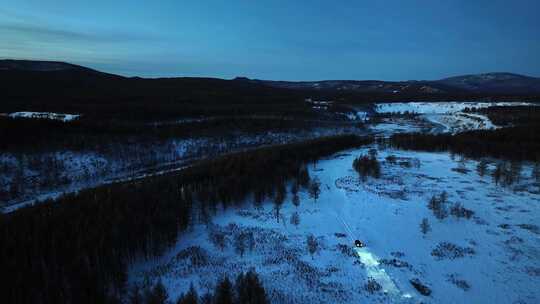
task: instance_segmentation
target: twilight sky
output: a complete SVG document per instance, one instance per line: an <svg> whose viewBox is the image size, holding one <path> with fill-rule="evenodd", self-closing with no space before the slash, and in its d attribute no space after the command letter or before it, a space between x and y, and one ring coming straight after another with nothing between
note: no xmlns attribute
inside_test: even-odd
<svg viewBox="0 0 540 304"><path fill-rule="evenodd" d="M414 79L436 79L460 74L501 71L520 73L540 77L540 0L409 0L301 1L297 0L195 1L170 0L160 1L94 0L0 0L0 58L52 60L66 61L118 74L154 77L163 76L208 76L226 78L245 76L253 78L285 80L358 79L403 80Z"/></svg>

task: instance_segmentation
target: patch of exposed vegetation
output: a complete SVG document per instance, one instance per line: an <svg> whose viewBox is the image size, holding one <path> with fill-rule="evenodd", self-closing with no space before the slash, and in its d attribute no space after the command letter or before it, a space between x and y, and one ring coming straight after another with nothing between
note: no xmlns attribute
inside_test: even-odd
<svg viewBox="0 0 540 304"><path fill-rule="evenodd" d="M365 290L372 294L378 292L382 289L382 287L375 279L370 277L365 284L364 287Z"/></svg>
<svg viewBox="0 0 540 304"><path fill-rule="evenodd" d="M451 274L447 276L447 281L452 283L453 284L457 287L465 291L468 291L471 287L469 283L465 280L459 278L458 274Z"/></svg>
<svg viewBox="0 0 540 304"><path fill-rule="evenodd" d="M380 178L381 174L381 168L380 164L375 156L371 155L362 155L358 157L353 161L353 167L358 173L362 181L366 181L367 177Z"/></svg>
<svg viewBox="0 0 540 304"><path fill-rule="evenodd" d="M421 282L419 279L415 278L416 279L411 279L410 282L415 289L421 294L425 296L427 296L431 295L432 292L430 288Z"/></svg>
<svg viewBox="0 0 540 304"><path fill-rule="evenodd" d="M453 260L453 259L462 258L466 256L470 256L475 254L475 250L470 247L461 247L455 244L447 242L442 242L437 245L435 249L432 250L431 254L435 259L440 260L448 259Z"/></svg>

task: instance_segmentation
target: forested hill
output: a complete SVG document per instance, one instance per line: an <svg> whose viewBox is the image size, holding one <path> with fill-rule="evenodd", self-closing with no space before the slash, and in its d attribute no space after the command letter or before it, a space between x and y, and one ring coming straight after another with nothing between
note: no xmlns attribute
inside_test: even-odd
<svg viewBox="0 0 540 304"><path fill-rule="evenodd" d="M385 100L441 100L475 98L533 98L540 95L540 79L531 77L506 73L494 73L454 77L435 81L373 81L339 80L298 82L253 80L241 77L232 80L188 77L158 78L125 77L102 72L76 65L60 62L13 60L0 60L0 81L2 85L2 102L0 112L31 111L68 112L109 115L114 112L117 117L135 117L148 116L156 118L175 116L213 115L258 114L297 112L308 112L303 101L309 97L320 99L330 99L340 102L371 102Z"/></svg>
<svg viewBox="0 0 540 304"><path fill-rule="evenodd" d="M193 213L207 222L219 206L225 207L244 203L252 197L255 204L262 204L265 198L273 198L278 216L289 185L296 189L296 195L299 188L319 186L310 180L307 165L322 157L347 149L371 143L372 138L361 138L353 135L322 138L300 143L262 148L256 150L223 156L212 160L202 161L183 171L126 182L107 185L85 190L8 214L0 214L0 277L3 283L0 288L5 303L119 303L125 291L127 267L136 260L158 256L174 243L191 222Z"/></svg>
<svg viewBox="0 0 540 304"><path fill-rule="evenodd" d="M154 79L134 77L124 77L100 72L79 66L56 62L37 62L0 60L0 83L2 83L2 102L0 106L0 112L33 111L76 113L93 116L98 119L102 116L120 117L125 119L146 118L152 120L167 119L174 117L247 114L254 113L275 113L278 109L290 111L305 110L304 98L300 93L289 90L269 87L264 85L212 78L158 78Z"/></svg>

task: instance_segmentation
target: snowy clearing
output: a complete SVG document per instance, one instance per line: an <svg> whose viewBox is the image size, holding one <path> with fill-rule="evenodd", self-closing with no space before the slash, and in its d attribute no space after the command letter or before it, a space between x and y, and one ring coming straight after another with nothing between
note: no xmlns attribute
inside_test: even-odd
<svg viewBox="0 0 540 304"><path fill-rule="evenodd" d="M478 109L496 106L530 106L535 104L527 102L404 102L402 103L376 103L375 108L376 112L386 114L420 114L420 118L436 126L431 132L436 133L451 133L453 134L469 130L488 129L498 128L489 119L487 116L475 113L465 113L464 109Z"/></svg>
<svg viewBox="0 0 540 304"><path fill-rule="evenodd" d="M538 303L540 299L540 228L536 225L540 212L540 188L529 178L530 168L525 167L519 185L505 188L494 184L489 176L479 176L475 170L477 161L455 160L447 153L425 153L390 150L379 151L378 158L382 165L382 177L362 182L351 167L354 157L367 152L367 148L334 155L310 167L310 175L321 181L321 195L315 202L306 192L300 192L300 207L293 206L290 193L277 219L271 201L256 209L249 203L238 209L219 210L208 225L197 221L165 255L155 260L137 263L132 267L129 278L130 283L150 284L160 278L166 286L171 299L175 299L193 283L202 293L213 286L224 275L233 278L240 271L255 267L273 303ZM474 214L468 218L450 215L438 220L427 206L430 198L447 191L448 207L458 203ZM242 254L235 250L235 239L241 234L251 234L255 240ZM311 257L306 246L306 236L314 234L319 249ZM420 230L420 224L425 217L430 226L424 235ZM355 238L364 241L368 246L356 249L353 245ZM221 245L215 242L214 235L222 235L225 241ZM299 216L298 226L290 220L296 212ZM394 161L385 160L388 155L395 155Z"/></svg>
<svg viewBox="0 0 540 304"><path fill-rule="evenodd" d="M407 112L421 114L447 114L461 112L467 108L472 109L478 109L496 106L529 106L534 104L527 102L472 102L453 101L449 102L407 102L385 103L376 103L376 112L381 113L393 113L402 114Z"/></svg>

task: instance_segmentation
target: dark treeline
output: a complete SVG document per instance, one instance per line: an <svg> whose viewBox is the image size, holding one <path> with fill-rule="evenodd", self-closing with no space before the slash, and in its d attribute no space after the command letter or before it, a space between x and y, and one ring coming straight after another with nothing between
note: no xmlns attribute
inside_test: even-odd
<svg viewBox="0 0 540 304"><path fill-rule="evenodd" d="M306 187L309 181L306 164L341 150L369 143L372 139L353 136L341 136L318 139L301 143L270 147L221 157L217 159L201 162L179 173L147 178L143 180L106 185L86 190L0 216L0 265L2 282L0 289L5 303L117 303L125 292L126 272L129 264L139 258L149 258L160 254L177 240L179 233L189 225L193 211L197 210L203 218L208 218L220 203L225 207L233 203L241 202L255 194L255 202L261 202L264 197L272 197L287 181L296 180L299 187Z"/></svg>
<svg viewBox="0 0 540 304"><path fill-rule="evenodd" d="M216 285L213 292L209 291L207 293L200 295L192 284L188 291L175 300L170 298L163 283L159 281L153 286L141 290L135 285L130 292L127 304L195 304L199 303L204 304L265 304L269 303L268 297L263 285L254 269L250 269L248 272L238 274L234 283L227 277L222 278Z"/></svg>
<svg viewBox="0 0 540 304"><path fill-rule="evenodd" d="M377 159L377 151L373 149L369 150L369 155L362 155L354 159L352 166L359 175L362 181L366 181L367 177L370 176L374 178L380 178L381 174L381 168L380 164Z"/></svg>
<svg viewBox="0 0 540 304"><path fill-rule="evenodd" d="M111 115L117 118L121 116L145 118L151 115L155 118L176 117L180 114L189 115L197 112L201 115L206 115L215 108L219 111L231 113L242 111L249 113L257 113L250 110L272 105L299 104L303 103L303 97L292 91L239 81L208 78L168 78L146 79L136 77L130 78L98 72L79 67L46 72L26 70L0 70L0 79L4 85L2 94L5 100L0 106L0 112L27 111L54 111L54 109L63 109L90 114Z"/></svg>
<svg viewBox="0 0 540 304"><path fill-rule="evenodd" d="M213 117L217 116L224 117L244 115L265 115L307 117L316 115L305 103L302 98L287 99L283 100L279 99L266 102L259 100L255 100L251 103L244 103L235 99L231 100L218 100L213 103L205 102L180 101L176 103L174 97L170 102L144 98L124 101L121 97L105 103L93 100L73 101L69 103L39 102L17 99L13 101L7 101L0 105L0 112L8 113L22 111L52 112L76 114L82 114L86 117L95 121L112 120L118 120L132 122L142 122L172 120L182 118L205 117Z"/></svg>
<svg viewBox="0 0 540 304"><path fill-rule="evenodd" d="M470 158L493 157L514 160L519 160L540 161L540 125L520 125L522 126L511 127L494 130L482 130L470 131L454 135L446 134L435 135L418 133L400 134L393 135L390 140L390 144L396 148L413 150L436 151L450 151L457 154L462 154Z"/></svg>
<svg viewBox="0 0 540 304"><path fill-rule="evenodd" d="M462 154L470 158L493 157L514 160L528 160L535 161L540 160L540 128L533 128L526 126L493 130L482 130L465 132L455 135L443 134L439 135L425 134L420 133L398 134L393 135L390 140L392 146L402 149L432 151L450 151L457 154Z"/></svg>
<svg viewBox="0 0 540 304"><path fill-rule="evenodd" d="M472 109L466 109L466 112L476 112L486 114L493 123L498 126L506 126L529 125L540 125L540 106L495 106L491 107L471 110Z"/></svg>
<svg viewBox="0 0 540 304"><path fill-rule="evenodd" d="M240 132L246 134L252 134L271 131L277 132L282 131L293 131L304 130L316 127L315 123L300 119L260 118L222 118L176 123L135 123L123 121L96 121L86 118L67 123L45 119L16 119L4 117L0 117L0 151L14 151L33 152L51 150L95 150L103 147L111 143L117 144L122 143L139 142L158 143L163 140L211 136L218 136L236 135Z"/></svg>

